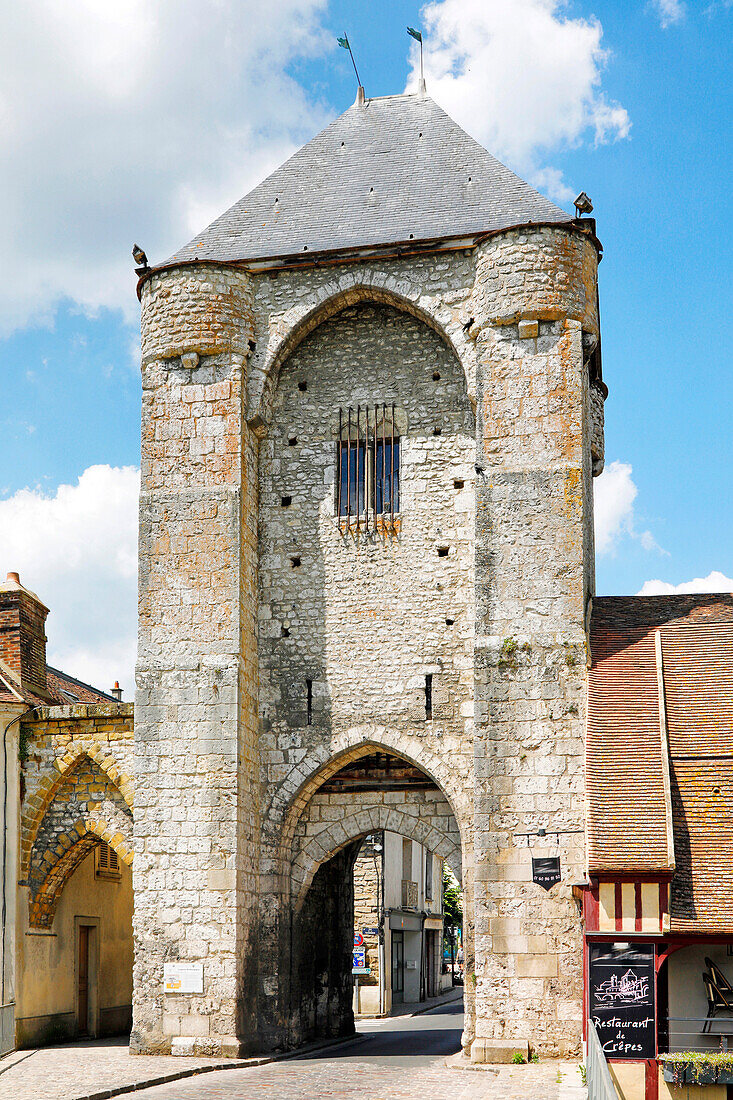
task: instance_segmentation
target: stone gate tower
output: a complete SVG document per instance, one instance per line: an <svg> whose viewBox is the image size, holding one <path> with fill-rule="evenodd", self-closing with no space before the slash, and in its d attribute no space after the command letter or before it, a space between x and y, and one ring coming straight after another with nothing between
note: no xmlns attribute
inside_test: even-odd
<svg viewBox="0 0 733 1100"><path fill-rule="evenodd" d="M295 1045L310 1036L350 1029L350 868L356 843L374 829L388 828L428 843L463 877L466 917L466 1049L489 1060L493 1041L527 1040L541 1051L568 1051L579 1044L582 1018L581 930L570 884L585 872L582 766L589 601L593 588L592 475L602 468L602 408L596 273L600 249L591 220L575 220L498 163L423 94L365 99L356 104L175 256L141 275L143 404L140 528L140 624L136 709L134 1050L228 1053ZM560 853L563 880L548 892L532 881L531 856ZM343 778L360 761L360 784ZM409 772L420 784L394 781Z"/></svg>

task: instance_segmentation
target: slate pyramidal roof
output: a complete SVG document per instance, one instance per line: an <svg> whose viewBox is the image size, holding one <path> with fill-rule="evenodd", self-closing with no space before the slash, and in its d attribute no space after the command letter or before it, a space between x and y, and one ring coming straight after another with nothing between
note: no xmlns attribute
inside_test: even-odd
<svg viewBox="0 0 733 1100"><path fill-rule="evenodd" d="M460 128L432 99L421 95L397 95L358 101L248 194L168 260L164 266L193 261L255 261L298 256L301 263L309 254L379 247L392 244L462 238L532 223L570 223L574 218L514 174Z"/></svg>

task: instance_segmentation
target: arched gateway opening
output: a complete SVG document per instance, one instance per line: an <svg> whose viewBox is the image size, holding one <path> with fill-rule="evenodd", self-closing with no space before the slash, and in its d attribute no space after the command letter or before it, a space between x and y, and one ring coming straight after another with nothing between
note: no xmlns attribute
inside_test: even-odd
<svg viewBox="0 0 733 1100"><path fill-rule="evenodd" d="M282 840L281 856L286 875L282 897L280 999L279 1017L286 1026L285 1045L294 1046L316 1039L348 1035L354 1031L355 1012L367 1015L388 1014L397 1004L419 1002L440 992L442 932L442 870L445 865L462 881L462 835L451 805L436 780L412 761L376 745L362 745L328 762L308 784L306 800L289 816ZM363 940L364 974L356 973L360 952L354 952L355 934ZM361 868L355 881L355 866Z"/></svg>

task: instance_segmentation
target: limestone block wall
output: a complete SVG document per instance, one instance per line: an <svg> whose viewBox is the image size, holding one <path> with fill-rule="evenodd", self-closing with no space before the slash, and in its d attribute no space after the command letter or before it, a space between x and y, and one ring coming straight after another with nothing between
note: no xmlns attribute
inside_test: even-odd
<svg viewBox="0 0 733 1100"><path fill-rule="evenodd" d="M598 476L603 471L605 459L604 416L605 388L601 382L593 381L590 388L591 424L591 447L593 476Z"/></svg>
<svg viewBox="0 0 733 1100"><path fill-rule="evenodd" d="M354 1017L352 1005L353 980L351 975L354 909L353 898L353 867L359 846L358 842L345 848L319 868L303 909L293 916L293 964L288 987L288 1033L295 1044L319 1038L333 1038L354 1034Z"/></svg>
<svg viewBox="0 0 733 1100"><path fill-rule="evenodd" d="M184 369L195 368L197 357L233 353L246 354L252 331L250 277L233 269L222 270L213 265L197 267L192 266L156 273L145 285L141 332L142 362L184 357Z"/></svg>
<svg viewBox="0 0 733 1100"><path fill-rule="evenodd" d="M476 991L476 1041L479 1058L484 1040L503 1037L525 1039L541 1052L570 1053L579 1049L582 1017L582 934L569 884L583 873L583 744L586 653L585 617L592 586L591 416L582 334L595 326L595 253L591 242L549 228L486 242L478 259L476 295L479 364L477 451L483 471L476 484L476 565L475 916L476 952L475 975L467 974ZM531 882L531 856L549 853L544 840L517 835L557 827L563 882L548 893ZM495 272L503 267L515 274L501 282Z"/></svg>
<svg viewBox="0 0 733 1100"><path fill-rule="evenodd" d="M140 529L139 637L135 733L136 803L134 872L136 965L132 1050L168 1051L175 1040L204 1053L239 1053L254 1033L251 969L255 964L253 919L259 836L255 637L256 605L256 442L242 417L250 327L248 277L238 272L183 268L153 279L143 289L143 397ZM204 994L164 994L163 963L179 961L203 966Z"/></svg>
<svg viewBox="0 0 733 1100"><path fill-rule="evenodd" d="M565 884L545 898L525 879L529 859L514 834L552 824L579 828L586 605L593 584L591 465L599 457L599 410L593 405L583 347L597 338L596 253L592 239L570 226L509 231L486 240L475 250L250 275L234 268L184 267L153 276L143 289L143 487L140 516L140 647L136 712L136 1002L133 1047L166 1051L174 1038L202 1052L238 1052L248 1043L268 1047L289 1043L307 1023L293 1017L293 866L318 786L354 755L389 749L422 767L444 793L462 837L466 925L466 1043L500 1034L524 1036L553 1051L580 1014L580 931ZM392 530L346 532L334 512L338 409L393 402L400 438L400 511ZM177 959L204 963L203 996L163 996L162 963ZM583 862L577 833L561 833L566 884ZM297 920L312 919L311 885ZM473 969L473 904L480 939ZM432 677L432 711L426 711L426 676Z"/></svg>

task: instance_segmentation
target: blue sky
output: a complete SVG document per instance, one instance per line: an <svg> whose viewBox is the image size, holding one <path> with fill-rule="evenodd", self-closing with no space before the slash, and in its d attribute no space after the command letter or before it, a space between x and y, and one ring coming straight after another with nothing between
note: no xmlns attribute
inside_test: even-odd
<svg viewBox="0 0 733 1100"><path fill-rule="evenodd" d="M708 586L733 588L730 474L733 462L726 325L730 311L730 252L725 224L731 153L731 2L519 0L440 0L427 6L409 2L327 3L323 0L274 0L265 11L253 1L123 0L113 7L100 0L31 0L9 14L0 55L0 148L3 207L10 215L5 243L6 295L0 310L3 458L0 468L0 570L16 569L53 609L47 629L52 660L105 686L120 678L129 698L134 644L135 471L139 461L138 313L130 246L138 240L153 261L172 252L353 101L356 86L349 58L334 39L348 32L368 95L400 92L414 76L415 46L405 33L406 24L425 30L427 91L486 147L564 206L582 188L591 196L605 253L600 270L604 373L610 392L606 408L607 473L599 490L598 592L635 593L654 580L676 587L720 573Z"/></svg>

